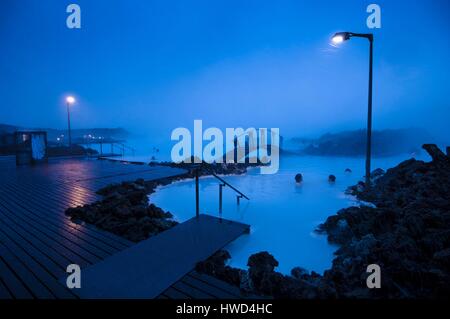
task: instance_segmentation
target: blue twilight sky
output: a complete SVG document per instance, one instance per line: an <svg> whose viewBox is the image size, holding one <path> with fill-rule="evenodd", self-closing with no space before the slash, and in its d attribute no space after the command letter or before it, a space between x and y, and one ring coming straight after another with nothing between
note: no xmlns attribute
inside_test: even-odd
<svg viewBox="0 0 450 319"><path fill-rule="evenodd" d="M66 122L64 95L72 92L79 102L73 107L73 128L122 126L138 134L158 134L169 139L171 130L179 126L193 127L193 119L203 119L204 126L231 127L279 127L282 135L310 135L339 130L360 128L366 125L368 43L362 39L353 39L336 49L329 44L329 37L336 31L370 32L366 26L366 6L371 3L380 4L382 11L382 28L375 31L374 92L374 129L418 126L427 128L434 134L449 136L450 100L449 96L450 46L450 0L330 1L283 1L207 0L203 1L101 0L1 0L0 5L0 122L28 126L65 128ZM80 4L82 13L82 28L74 31L66 27L66 6L71 3Z"/></svg>

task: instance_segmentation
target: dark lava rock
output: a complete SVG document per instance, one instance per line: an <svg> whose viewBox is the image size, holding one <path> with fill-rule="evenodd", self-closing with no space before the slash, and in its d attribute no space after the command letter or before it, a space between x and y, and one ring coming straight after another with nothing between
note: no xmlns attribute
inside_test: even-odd
<svg viewBox="0 0 450 319"><path fill-rule="evenodd" d="M350 173L353 171L349 168L346 168L345 171L345 173Z"/></svg>
<svg viewBox="0 0 450 319"><path fill-rule="evenodd" d="M210 163L202 162L199 167L195 171L192 167L192 164L187 163L176 163L170 162L150 163L150 165L159 165L180 168L186 169L189 171L181 178L192 178L196 176L196 171L201 176L209 175L212 173L219 175L239 175L247 173L247 168L252 167L256 167L266 165L258 161L257 163ZM193 157L191 157L191 161L193 164L194 160Z"/></svg>
<svg viewBox="0 0 450 319"><path fill-rule="evenodd" d="M309 276L309 272L305 269L300 267L294 267L291 271L292 278L293 277L297 279L303 279L308 277Z"/></svg>
<svg viewBox="0 0 450 319"><path fill-rule="evenodd" d="M265 251L255 254L251 255L248 260L249 272L249 278L251 282L250 286L256 291L265 295L274 295L281 284L283 277L282 275L274 272L274 269L278 266L278 262L272 255Z"/></svg>
<svg viewBox="0 0 450 319"><path fill-rule="evenodd" d="M299 173L295 175L295 179L296 183L301 183L303 181L303 177L301 173Z"/></svg>
<svg viewBox="0 0 450 319"><path fill-rule="evenodd" d="M433 258L436 262L440 264L444 267L448 269L450 269L450 248L446 248L433 254Z"/></svg>
<svg viewBox="0 0 450 319"><path fill-rule="evenodd" d="M208 274L236 286L240 286L241 282L241 279L244 275L245 271L235 268L230 267L226 265L227 260L231 258L230 254L226 250L220 250L212 256L207 259L207 260L197 263L195 270L199 272Z"/></svg>
<svg viewBox="0 0 450 319"><path fill-rule="evenodd" d="M385 171L383 169L379 168L378 168L374 170L373 170L370 175L371 181L373 182L375 181L385 174Z"/></svg>
<svg viewBox="0 0 450 319"><path fill-rule="evenodd" d="M443 163L448 162L448 159L446 155L434 144L424 144L423 147L432 158L433 161L438 163L443 162Z"/></svg>
<svg viewBox="0 0 450 319"><path fill-rule="evenodd" d="M271 255L267 252L261 252L250 256L248 262L249 270L243 270L229 267L225 265L225 261L231 257L226 251L220 251L206 260L197 264L196 270L200 272L209 274L236 286L240 287L241 291L255 296L289 299L295 298L300 299L336 298L336 289L325 284L322 276L314 272L309 273L304 269L297 267L292 270L292 276L287 276L274 271L279 262Z"/></svg>
<svg viewBox="0 0 450 319"><path fill-rule="evenodd" d="M351 207L342 209L335 215L328 217L324 224L320 225L318 230L322 232L326 232L328 236L328 240L332 243L343 244L349 243L353 239L361 239L365 234L369 233L381 234L392 230L396 219L395 212L388 209L379 209L366 206L359 207Z"/></svg>
<svg viewBox="0 0 450 319"><path fill-rule="evenodd" d="M138 242L175 226L177 222L173 221L172 216L169 212L165 212L160 208L148 203L147 191L147 187L144 180L139 179L134 182L125 182L115 185L110 185L97 192L105 197L101 200L91 204L67 209L66 214L70 216L72 221L84 221L128 239L134 242ZM155 188L157 184L152 184Z"/></svg>
<svg viewBox="0 0 450 319"><path fill-rule="evenodd" d="M360 184L348 190L359 198L374 203L376 207L351 207L341 210L335 215L329 217L318 229L327 233L330 241L342 245L336 254L332 269L326 272L326 277L335 281L339 278L338 294L345 297L422 298L441 298L450 296L450 269L449 265L450 247L450 164L445 155L434 145L424 145L424 149L428 151L433 160L427 163L413 159L405 161L385 172L375 170L373 185L368 192ZM382 288L367 294L360 294L364 283L359 279L365 266L372 263L380 264L382 271Z"/></svg>
<svg viewBox="0 0 450 319"><path fill-rule="evenodd" d="M292 270L292 276L287 276L275 271L275 269L278 265L278 261L273 256L267 252L260 252L249 257L248 264L249 267L248 271L250 283L253 292L259 295L285 299L288 298L304 299L333 298L335 295L335 290L331 287L324 285L322 281L322 276L314 272L309 273L304 269L297 267Z"/></svg>
<svg viewBox="0 0 450 319"><path fill-rule="evenodd" d="M251 268L254 273L272 272L275 268L279 265L277 260L270 254L268 252L264 251L253 255L249 257L248 263L247 265Z"/></svg>

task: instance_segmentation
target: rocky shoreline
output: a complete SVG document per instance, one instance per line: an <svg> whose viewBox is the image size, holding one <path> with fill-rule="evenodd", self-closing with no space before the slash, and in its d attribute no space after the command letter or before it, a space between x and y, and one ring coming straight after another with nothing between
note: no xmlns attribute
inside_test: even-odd
<svg viewBox="0 0 450 319"><path fill-rule="evenodd" d="M75 222L85 222L94 225L99 228L113 233L134 242L141 241L168 229L178 224L173 218L172 213L164 211L153 204L149 203L148 195L154 192L158 186L166 185L179 180L194 178L196 174L191 165L182 163L178 164L172 163L156 163L156 165L168 166L187 169L187 173L177 176L150 181L145 181L142 179L138 179L133 182L124 182L120 184L109 185L97 191L97 194L102 195L103 199L88 205L74 207L67 209L65 213ZM207 176L212 173L220 175L241 174L246 173L248 167L257 165L251 164L209 164L203 163L196 168L199 176Z"/></svg>
<svg viewBox="0 0 450 319"><path fill-rule="evenodd" d="M410 159L385 172L378 169L374 171L371 189L366 191L363 181L349 188L348 193L355 195L360 200L371 203L373 207L365 206L344 208L329 218L318 228L318 232L326 233L329 241L340 245L331 268L320 275L314 272L310 273L299 267L292 269L290 276L274 271L279 262L267 252L260 252L249 257L247 270L233 268L226 265L226 261L230 256L227 251L222 251L197 265L197 270L217 277L239 287L244 291L257 295L279 298L314 299L318 298L399 299L437 299L450 297L450 169L449 148L446 155L433 144L427 144L422 147L431 155L433 161L427 162ZM366 270L369 264L378 264L381 270L381 289L367 289L366 280L369 274Z"/></svg>

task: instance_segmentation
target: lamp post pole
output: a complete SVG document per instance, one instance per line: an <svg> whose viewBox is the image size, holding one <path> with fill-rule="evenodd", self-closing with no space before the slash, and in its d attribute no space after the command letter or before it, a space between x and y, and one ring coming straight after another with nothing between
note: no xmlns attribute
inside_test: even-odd
<svg viewBox="0 0 450 319"><path fill-rule="evenodd" d="M68 122L68 131L69 143L69 147L71 147L71 133L70 116L70 102L68 101L66 102L67 106L67 110Z"/></svg>
<svg viewBox="0 0 450 319"><path fill-rule="evenodd" d="M367 132L366 155L366 171L365 180L366 190L369 190L371 185L370 175L371 171L371 146L372 124L372 99L373 65L373 36L371 33L368 38L370 44L369 63L369 76L368 99L368 109L367 128Z"/></svg>
<svg viewBox="0 0 450 319"><path fill-rule="evenodd" d="M69 142L69 146L70 148L72 144L71 135L71 131L70 114L70 106L76 101L74 97L72 96L67 96L66 99L67 112L68 124L68 130Z"/></svg>
<svg viewBox="0 0 450 319"><path fill-rule="evenodd" d="M368 97L368 106L367 129L366 154L365 177L365 186L366 190L369 190L371 185L370 173L371 169L371 147L372 125L372 99L373 65L373 43L374 39L373 34L365 34L349 32L339 32L334 35L332 40L336 45L344 41L348 40L353 37L365 38L369 40L370 47L369 48L369 74Z"/></svg>

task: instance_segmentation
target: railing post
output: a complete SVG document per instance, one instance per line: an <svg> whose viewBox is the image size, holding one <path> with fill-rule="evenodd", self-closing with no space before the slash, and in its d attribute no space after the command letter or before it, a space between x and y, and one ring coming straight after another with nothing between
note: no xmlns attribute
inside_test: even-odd
<svg viewBox="0 0 450 319"><path fill-rule="evenodd" d="M196 218L199 218L199 170L197 169L195 169L195 182L196 200Z"/></svg>
<svg viewBox="0 0 450 319"><path fill-rule="evenodd" d="M221 223L222 221L222 209L223 203L222 199L223 193L223 187L226 185L224 184L219 184L219 218Z"/></svg>
<svg viewBox="0 0 450 319"><path fill-rule="evenodd" d="M242 196L241 195L237 195L237 205L240 205L240 199Z"/></svg>

